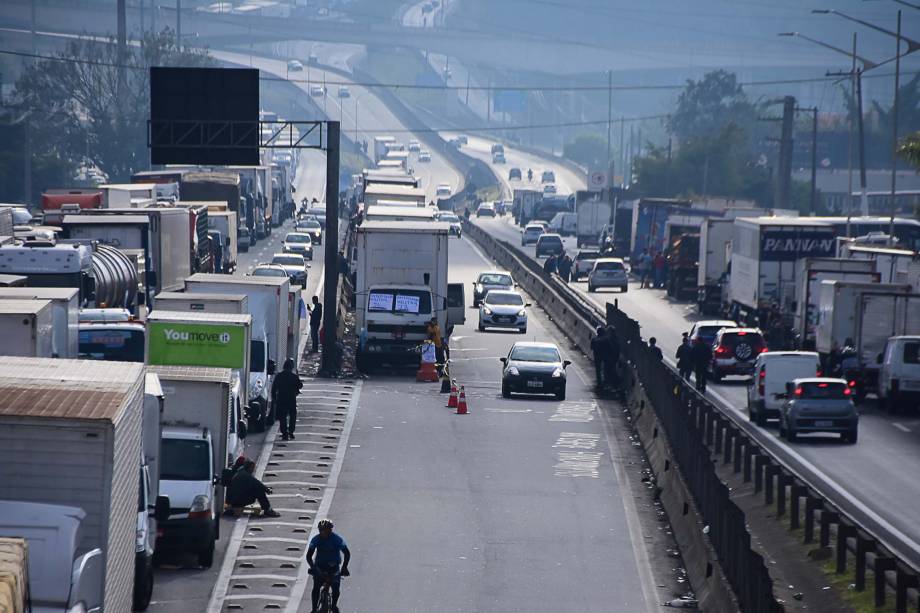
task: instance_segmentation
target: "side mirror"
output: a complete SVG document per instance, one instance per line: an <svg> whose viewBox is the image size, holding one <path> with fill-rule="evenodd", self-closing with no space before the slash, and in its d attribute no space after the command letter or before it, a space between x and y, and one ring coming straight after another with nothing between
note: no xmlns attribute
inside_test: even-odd
<svg viewBox="0 0 920 613"><path fill-rule="evenodd" d="M498 359L501 361L499 362L506 363L507 363L507 359L506 357L502 357Z"/></svg>
<svg viewBox="0 0 920 613"><path fill-rule="evenodd" d="M169 519L170 511L170 500L168 496L161 496L156 497L154 508L154 517L157 522L164 522Z"/></svg>
<svg viewBox="0 0 920 613"><path fill-rule="evenodd" d="M269 359L267 362L267 375L271 375L275 374L276 368L276 364L274 360Z"/></svg>
<svg viewBox="0 0 920 613"><path fill-rule="evenodd" d="M564 360L563 363L563 368L565 368L571 364L571 361L567 360Z"/></svg>

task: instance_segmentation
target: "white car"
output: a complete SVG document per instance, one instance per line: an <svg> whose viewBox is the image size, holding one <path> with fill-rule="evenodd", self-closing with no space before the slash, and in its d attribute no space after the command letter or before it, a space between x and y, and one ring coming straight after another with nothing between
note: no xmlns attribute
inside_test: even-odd
<svg viewBox="0 0 920 613"><path fill-rule="evenodd" d="M524 302L523 298L518 292L503 290L490 290L480 302L478 330L484 331L488 328L509 328L518 330L522 334L527 332L527 316L526 307L531 306Z"/></svg>
<svg viewBox="0 0 920 613"><path fill-rule="evenodd" d="M543 188L543 193L546 194L555 194L557 193L557 189L555 185L556 184L546 184Z"/></svg>
<svg viewBox="0 0 920 613"><path fill-rule="evenodd" d="M602 287L618 287L622 293L628 291L628 280L626 268L622 259L618 258L600 258L596 260L592 269L588 276L588 291L593 292Z"/></svg>
<svg viewBox="0 0 920 613"><path fill-rule="evenodd" d="M316 97L320 97L324 96L326 92L324 87L320 85L313 85L310 89L310 95Z"/></svg>
<svg viewBox="0 0 920 613"><path fill-rule="evenodd" d="M437 185L436 191L436 195L440 198L446 198L452 196L452 189L450 185L446 183L442 183Z"/></svg>
<svg viewBox="0 0 920 613"><path fill-rule="evenodd" d="M311 260L313 259L312 239L310 234L298 232L291 232L285 236L282 249L283 253L294 253L303 255L306 259Z"/></svg>
<svg viewBox="0 0 920 613"><path fill-rule="evenodd" d="M755 358L753 378L748 388L748 411L750 420L761 426L766 425L767 419L779 419L781 409L785 400L786 384L795 379L820 376L820 363L818 354L814 352L798 351L776 351L762 353Z"/></svg>
<svg viewBox="0 0 920 613"><path fill-rule="evenodd" d="M287 67L288 71L294 72L303 71L303 66L301 62L297 60L289 60L287 63Z"/></svg>
<svg viewBox="0 0 920 613"><path fill-rule="evenodd" d="M427 150L420 150L418 154L418 161L421 163L431 163L431 153Z"/></svg>
<svg viewBox="0 0 920 613"><path fill-rule="evenodd" d="M443 222L449 224L449 234L455 235L459 238L462 234L462 226L460 218L455 213L448 211L445 211L436 213L435 217L437 221Z"/></svg>
<svg viewBox="0 0 920 613"><path fill-rule="evenodd" d="M274 253L271 264L282 267L288 275L291 284L298 284L305 289L307 285L307 270L308 266L303 255L294 253Z"/></svg>
<svg viewBox="0 0 920 613"><path fill-rule="evenodd" d="M539 238L545 231L545 229L543 225L531 223L527 225L522 232L521 245L525 246L529 244L535 244Z"/></svg>
<svg viewBox="0 0 920 613"><path fill-rule="evenodd" d="M476 213L477 218L482 216L493 217L493 219L496 215L494 204L491 202L482 202L478 207Z"/></svg>
<svg viewBox="0 0 920 613"><path fill-rule="evenodd" d="M338 97L341 98L348 98L351 96L349 88L346 86L340 86L338 90Z"/></svg>

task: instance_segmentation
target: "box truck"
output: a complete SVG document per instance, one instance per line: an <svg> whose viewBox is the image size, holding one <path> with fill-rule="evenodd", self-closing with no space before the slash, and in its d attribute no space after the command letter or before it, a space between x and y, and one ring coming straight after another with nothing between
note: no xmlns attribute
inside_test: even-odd
<svg viewBox="0 0 920 613"><path fill-rule="evenodd" d="M169 311L182 311L241 314L249 313L249 302L246 294L226 294L206 292L165 292L158 295L159 307Z"/></svg>
<svg viewBox="0 0 920 613"><path fill-rule="evenodd" d="M7 356L22 356L44 358L56 357L53 353L53 343L54 325L52 303L48 300L18 299L0 299L0 353Z"/></svg>
<svg viewBox="0 0 920 613"><path fill-rule="evenodd" d="M104 564L103 598L105 611L129 611L132 607L139 484L138 472L142 435L144 368L142 364L112 363L58 359L0 357L0 499L79 506L86 515L79 532L78 551L101 550Z"/></svg>
<svg viewBox="0 0 920 613"><path fill-rule="evenodd" d="M196 201L215 201L224 202L229 210L237 214L240 227L246 227L254 236L254 214L252 208L253 202L243 196L240 175L234 172L188 172L182 176L180 184L180 193L183 200Z"/></svg>
<svg viewBox="0 0 920 613"><path fill-rule="evenodd" d="M71 359L78 358L79 307L79 291L74 288L27 287L0 287L0 300L15 299L27 299L49 300L52 306L53 332L51 340L52 346L52 356Z"/></svg>
<svg viewBox="0 0 920 613"><path fill-rule="evenodd" d="M576 225L576 236L577 246L598 244L601 230L604 225L612 223L612 212L613 208L609 202L598 200L586 200L578 203L576 209L577 220Z"/></svg>
<svg viewBox="0 0 920 613"><path fill-rule="evenodd" d="M794 325L801 345L808 349L815 348L815 328L817 319L821 282L828 280L847 281L867 283L880 283L880 275L875 271L874 262L866 260L854 260L839 258L817 258L807 257L797 261L798 270L796 276L800 284L797 295Z"/></svg>
<svg viewBox="0 0 920 613"><path fill-rule="evenodd" d="M231 274L236 270L238 254L238 224L236 212L226 210L217 210L210 208L208 212L208 219L209 229L219 233L221 237L220 251L218 256L219 266L215 262L215 272Z"/></svg>
<svg viewBox="0 0 920 613"><path fill-rule="evenodd" d="M721 310L722 286L728 265L726 246L732 240L734 219L712 218L706 218L700 222L699 262L697 278L697 302L700 313L704 315L717 315Z"/></svg>

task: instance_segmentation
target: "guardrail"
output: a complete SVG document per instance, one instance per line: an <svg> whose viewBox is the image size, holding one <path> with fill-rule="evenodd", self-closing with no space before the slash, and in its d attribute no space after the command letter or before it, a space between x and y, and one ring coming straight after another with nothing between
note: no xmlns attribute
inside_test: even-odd
<svg viewBox="0 0 920 613"><path fill-rule="evenodd" d="M907 613L911 600L920 598L920 574L912 561L883 540L872 529L835 504L814 485L755 440L747 430L751 425L719 408L685 382L671 366L651 358L637 322L609 302L605 313L554 276L544 274L539 264L507 242L496 239L471 222L466 224L467 235L485 246L488 253L513 274L518 282L532 295L578 347L588 353L592 334L597 325L615 325L621 344L621 355L650 401L700 513L710 527L709 538L743 611L773 611L777 603L767 587L771 582L761 557L752 550L743 512L732 502L729 490L716 474L714 460L719 458L763 497L764 504L775 508L778 518L788 518L789 530L802 530L803 543L833 548L836 573L844 574L852 563L855 590L864 591L867 587L867 570L873 574L872 585L876 607L886 604L889 588L894 592L895 611Z"/></svg>

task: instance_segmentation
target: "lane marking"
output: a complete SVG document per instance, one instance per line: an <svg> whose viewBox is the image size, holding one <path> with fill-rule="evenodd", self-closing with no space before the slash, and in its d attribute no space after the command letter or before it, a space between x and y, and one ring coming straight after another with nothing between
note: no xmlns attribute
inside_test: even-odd
<svg viewBox="0 0 920 613"><path fill-rule="evenodd" d="M911 429L901 423L893 422L892 425L893 426L898 429L906 433L910 433Z"/></svg>

